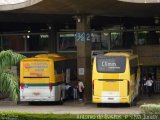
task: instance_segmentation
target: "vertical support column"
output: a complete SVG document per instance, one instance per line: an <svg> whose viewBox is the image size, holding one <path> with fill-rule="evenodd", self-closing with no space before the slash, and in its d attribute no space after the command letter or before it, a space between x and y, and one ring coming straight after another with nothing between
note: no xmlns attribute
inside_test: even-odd
<svg viewBox="0 0 160 120"><path fill-rule="evenodd" d="M76 16L77 21L76 28L76 38L77 54L77 65L78 79L82 80L84 84L85 88L84 93L84 102L87 103L91 101L92 91L91 87L92 89L91 82L92 82L91 77L91 37L89 29L90 27L90 17L86 15L78 15L80 16Z"/></svg>
<svg viewBox="0 0 160 120"><path fill-rule="evenodd" d="M49 26L49 38L48 45L49 49L48 49L50 53L56 53L57 51L57 30L51 26Z"/></svg>

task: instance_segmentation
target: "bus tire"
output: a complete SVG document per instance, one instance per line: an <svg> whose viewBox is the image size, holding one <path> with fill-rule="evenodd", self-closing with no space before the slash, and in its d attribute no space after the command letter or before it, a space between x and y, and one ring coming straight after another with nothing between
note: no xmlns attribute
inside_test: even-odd
<svg viewBox="0 0 160 120"><path fill-rule="evenodd" d="M59 104L62 105L63 103L63 95L61 91L60 99L59 100Z"/></svg>
<svg viewBox="0 0 160 120"><path fill-rule="evenodd" d="M102 107L103 106L102 103L97 103L97 107Z"/></svg>
<svg viewBox="0 0 160 120"><path fill-rule="evenodd" d="M31 102L28 102L29 105L33 105L33 102L29 101Z"/></svg>

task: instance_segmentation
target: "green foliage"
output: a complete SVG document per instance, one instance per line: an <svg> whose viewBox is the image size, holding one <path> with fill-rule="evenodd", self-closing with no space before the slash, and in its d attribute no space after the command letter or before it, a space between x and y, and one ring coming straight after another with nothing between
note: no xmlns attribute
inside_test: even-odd
<svg viewBox="0 0 160 120"><path fill-rule="evenodd" d="M0 120L2 119L7 120L13 119L16 120L74 120L76 119L76 115L66 114L42 114L34 113L36 114L27 113L23 113L7 112L0 112Z"/></svg>
<svg viewBox="0 0 160 120"><path fill-rule="evenodd" d="M34 114L29 113L25 113L9 112L0 112L0 119L11 120L9 119L22 120L84 120L88 119L89 120L94 120L92 119L97 120L95 119L104 120L141 120L140 117L141 119L140 115L134 116L136 115L105 115L101 114L103 115L91 114L78 114L80 115L72 114L48 114L40 113L42 114L34 113L36 114L32 113Z"/></svg>
<svg viewBox="0 0 160 120"><path fill-rule="evenodd" d="M1 51L0 54L0 69L2 70L14 65L16 65L19 61L20 63L21 58L22 59L26 57L22 55L14 52L10 50L6 50L8 51Z"/></svg>
<svg viewBox="0 0 160 120"><path fill-rule="evenodd" d="M2 71L4 72L0 73L0 80L1 92L7 95L9 95L9 96L12 100L16 102L18 98L18 94L17 96L18 90L18 84L17 79L15 75L9 71Z"/></svg>
<svg viewBox="0 0 160 120"><path fill-rule="evenodd" d="M141 112L143 114L160 114L160 104L145 104L140 106Z"/></svg>
<svg viewBox="0 0 160 120"><path fill-rule="evenodd" d="M8 51L1 51L0 54L0 91L1 93L9 96L13 101L17 102L18 98L18 84L16 76L11 72L10 67L17 64L18 63L24 58L26 57L22 55L14 52L10 50L6 50Z"/></svg>

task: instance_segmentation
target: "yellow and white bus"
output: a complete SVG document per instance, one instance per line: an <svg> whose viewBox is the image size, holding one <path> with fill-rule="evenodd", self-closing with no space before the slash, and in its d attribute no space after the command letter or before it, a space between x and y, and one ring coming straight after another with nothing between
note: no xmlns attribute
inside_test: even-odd
<svg viewBox="0 0 160 120"><path fill-rule="evenodd" d="M140 70L139 66L138 65L138 56L128 52L111 52L103 55L99 55L95 57L93 62L92 79L92 86L93 94L92 99L93 103L127 103L131 105L136 97L138 96L139 90Z"/></svg>
<svg viewBox="0 0 160 120"><path fill-rule="evenodd" d="M27 58L22 60L20 64L20 101L26 101L30 102L35 101L58 101L61 103L63 103L63 99L65 98L65 73L66 69L72 69L73 72L73 66L75 66L72 59L67 59L67 58L57 54L40 54L42 55L38 55L32 58Z"/></svg>

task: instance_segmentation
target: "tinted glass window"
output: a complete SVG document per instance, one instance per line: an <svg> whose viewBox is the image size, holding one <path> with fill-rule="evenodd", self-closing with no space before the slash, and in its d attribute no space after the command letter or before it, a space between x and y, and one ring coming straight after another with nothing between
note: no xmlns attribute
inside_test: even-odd
<svg viewBox="0 0 160 120"><path fill-rule="evenodd" d="M59 50L62 51L73 51L71 50L75 51L76 50L75 39L75 33L60 33L59 36L59 41L58 39L59 44L58 42L59 46Z"/></svg>
<svg viewBox="0 0 160 120"><path fill-rule="evenodd" d="M126 62L126 57L120 56L97 56L96 62L97 66L97 70L98 72L107 73L121 73L125 72Z"/></svg>
<svg viewBox="0 0 160 120"><path fill-rule="evenodd" d="M123 49L123 44L122 33L120 32L111 32L111 42L110 49L113 50Z"/></svg>
<svg viewBox="0 0 160 120"><path fill-rule="evenodd" d="M136 57L134 60L133 58L130 62L130 73L133 74L137 73L138 65L138 59Z"/></svg>
<svg viewBox="0 0 160 120"><path fill-rule="evenodd" d="M54 67L57 75L58 74L62 74L60 73L65 72L66 66L65 61L56 61L54 63Z"/></svg>

